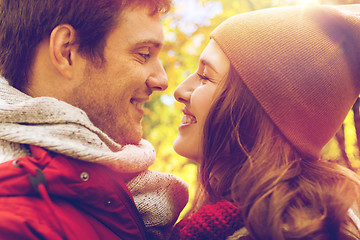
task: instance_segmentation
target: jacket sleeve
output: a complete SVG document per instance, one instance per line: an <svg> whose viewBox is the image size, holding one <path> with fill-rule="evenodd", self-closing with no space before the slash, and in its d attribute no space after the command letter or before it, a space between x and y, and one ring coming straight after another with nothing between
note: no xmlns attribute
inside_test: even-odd
<svg viewBox="0 0 360 240"><path fill-rule="evenodd" d="M61 237L47 225L42 226L41 227L42 223L36 219L27 218L27 217L23 215L17 214L17 209L13 209L13 211L8 211L0 210L0 240L18 239L35 240L42 239L46 239L61 240Z"/></svg>

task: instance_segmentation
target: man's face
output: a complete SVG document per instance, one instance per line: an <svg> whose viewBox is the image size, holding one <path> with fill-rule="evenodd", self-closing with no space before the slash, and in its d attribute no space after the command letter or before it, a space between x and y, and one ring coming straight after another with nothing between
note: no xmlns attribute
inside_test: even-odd
<svg viewBox="0 0 360 240"><path fill-rule="evenodd" d="M154 90L165 90L167 87L167 77L158 57L160 51L164 41L164 35L159 15L150 16L148 8L138 8L125 10L122 14L117 27L108 35L104 52L105 63L100 67L95 66L88 60L82 74L82 84L75 88L71 95L67 97L67 102L84 110L88 115L91 121L99 128L106 133L119 144L136 144L142 139L142 132L141 121L143 114L143 106L144 102L148 101L151 94Z"/></svg>

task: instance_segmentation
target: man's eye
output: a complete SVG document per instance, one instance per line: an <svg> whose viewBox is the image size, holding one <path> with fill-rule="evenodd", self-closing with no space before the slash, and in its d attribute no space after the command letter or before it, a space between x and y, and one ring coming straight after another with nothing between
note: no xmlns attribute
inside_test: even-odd
<svg viewBox="0 0 360 240"><path fill-rule="evenodd" d="M140 56L144 58L145 62L146 61L152 56L149 54L139 53Z"/></svg>

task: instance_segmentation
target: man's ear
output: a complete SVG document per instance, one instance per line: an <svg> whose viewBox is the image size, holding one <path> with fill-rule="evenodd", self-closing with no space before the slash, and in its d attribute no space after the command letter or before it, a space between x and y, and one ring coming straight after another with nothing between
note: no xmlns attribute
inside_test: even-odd
<svg viewBox="0 0 360 240"><path fill-rule="evenodd" d="M76 31L71 25L67 24L63 24L55 27L52 31L50 37L50 42L49 46L50 54L50 58L53 64L58 71L65 77L71 79L73 75L73 60L76 53L77 49L76 45L74 44L76 39Z"/></svg>

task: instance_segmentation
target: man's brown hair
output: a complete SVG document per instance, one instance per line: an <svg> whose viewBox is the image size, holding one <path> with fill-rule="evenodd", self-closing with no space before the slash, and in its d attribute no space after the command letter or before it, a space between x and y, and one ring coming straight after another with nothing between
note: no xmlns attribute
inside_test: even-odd
<svg viewBox="0 0 360 240"><path fill-rule="evenodd" d="M76 31L77 37L78 51L92 61L99 60L103 61L103 54L104 46L107 34L116 26L118 18L123 10L129 7L149 7L150 13L164 13L168 11L172 0L61 0L0 0L0 75L7 79L11 85L21 90L22 86L26 83L33 59L36 48L43 39L49 37L52 31L57 25L64 24L70 24Z"/></svg>

